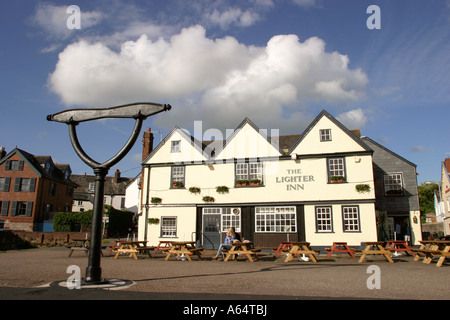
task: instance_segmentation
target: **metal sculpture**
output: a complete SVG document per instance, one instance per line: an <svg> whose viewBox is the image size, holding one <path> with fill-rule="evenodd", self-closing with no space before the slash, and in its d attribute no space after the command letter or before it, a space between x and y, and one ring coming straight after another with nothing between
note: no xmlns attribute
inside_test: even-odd
<svg viewBox="0 0 450 320"><path fill-rule="evenodd" d="M89 166L94 170L95 176L95 187L91 238L88 264L86 271L85 282L90 283L100 283L105 282L101 275L101 270L100 263L101 257L102 217L103 209L104 187L105 179L109 169L123 159L133 146L140 132L144 120L148 117L171 109L171 106L166 104L146 103L135 103L111 108L95 109L71 109L47 116L47 120L64 123L69 126L69 134L72 145L78 156ZM97 162L87 155L81 146L78 139L76 129L77 125L81 122L103 119L104 118L134 118L136 121L133 131L129 139L121 150L114 156L110 159L102 163Z"/></svg>

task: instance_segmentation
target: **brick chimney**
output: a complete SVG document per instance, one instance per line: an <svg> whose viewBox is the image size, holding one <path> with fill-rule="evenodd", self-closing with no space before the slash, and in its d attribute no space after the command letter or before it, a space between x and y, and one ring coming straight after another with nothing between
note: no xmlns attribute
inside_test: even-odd
<svg viewBox="0 0 450 320"><path fill-rule="evenodd" d="M359 139L361 138L361 134L360 129L354 129L356 130L351 130L352 133Z"/></svg>
<svg viewBox="0 0 450 320"><path fill-rule="evenodd" d="M1 159L6 156L6 152L5 147L0 147L0 159Z"/></svg>
<svg viewBox="0 0 450 320"><path fill-rule="evenodd" d="M115 171L114 182L117 183L118 183L118 182L120 178L121 174L120 170L116 169Z"/></svg>
<svg viewBox="0 0 450 320"><path fill-rule="evenodd" d="M148 128L147 131L144 132L143 137L143 141L142 139L143 144L142 161L144 161L147 157L153 150L153 145L154 137L152 132L151 134L151 128Z"/></svg>
<svg viewBox="0 0 450 320"><path fill-rule="evenodd" d="M450 172L450 158L446 158L444 161L445 168L447 169L447 172Z"/></svg>

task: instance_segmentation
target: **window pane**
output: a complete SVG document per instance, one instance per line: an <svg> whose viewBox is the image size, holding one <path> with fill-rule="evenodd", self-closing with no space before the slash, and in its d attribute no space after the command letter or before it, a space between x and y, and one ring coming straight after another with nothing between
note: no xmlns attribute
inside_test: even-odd
<svg viewBox="0 0 450 320"><path fill-rule="evenodd" d="M239 180L248 180L248 164L246 163L237 163L236 166L236 179Z"/></svg>
<svg viewBox="0 0 450 320"><path fill-rule="evenodd" d="M296 232L296 207L256 207L255 214L256 212L256 219L255 223L257 232ZM289 213L291 214L284 214Z"/></svg>
<svg viewBox="0 0 450 320"><path fill-rule="evenodd" d="M321 130L320 131L320 141L331 141L331 129L323 129Z"/></svg>
<svg viewBox="0 0 450 320"><path fill-rule="evenodd" d="M355 207L344 207L343 210L344 231L360 231L359 220L359 209L356 205Z"/></svg>
<svg viewBox="0 0 450 320"><path fill-rule="evenodd" d="M384 176L385 190L386 193L395 193L395 191L399 192L403 191L402 174L400 173L395 173L393 174L389 174Z"/></svg>
<svg viewBox="0 0 450 320"><path fill-rule="evenodd" d="M344 163L344 159L342 158L335 158L333 159L329 159L329 175L330 177L335 176L345 176Z"/></svg>
<svg viewBox="0 0 450 320"><path fill-rule="evenodd" d="M172 167L172 181L178 181L183 182L184 180L184 167Z"/></svg>
<svg viewBox="0 0 450 320"><path fill-rule="evenodd" d="M182 151L181 150L180 145L181 147L181 141L172 141L171 144L171 152L173 153Z"/></svg>
<svg viewBox="0 0 450 320"><path fill-rule="evenodd" d="M331 207L317 207L316 210L316 218L317 232L331 232L332 230L332 214Z"/></svg>
<svg viewBox="0 0 450 320"><path fill-rule="evenodd" d="M258 179L262 181L262 163L250 163L250 175L249 180Z"/></svg>
<svg viewBox="0 0 450 320"><path fill-rule="evenodd" d="M176 237L176 217L162 217L161 222L161 237Z"/></svg>

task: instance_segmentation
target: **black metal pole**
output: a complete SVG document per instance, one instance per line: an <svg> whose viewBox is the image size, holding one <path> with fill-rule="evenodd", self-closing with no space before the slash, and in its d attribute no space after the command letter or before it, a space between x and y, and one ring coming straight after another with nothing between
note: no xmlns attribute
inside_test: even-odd
<svg viewBox="0 0 450 320"><path fill-rule="evenodd" d="M88 263L86 270L85 281L91 283L97 283L102 282L101 269L100 265L101 261L101 252L102 230L103 204L105 179L109 169L102 167L94 168L95 178L95 190L92 223L92 229Z"/></svg>

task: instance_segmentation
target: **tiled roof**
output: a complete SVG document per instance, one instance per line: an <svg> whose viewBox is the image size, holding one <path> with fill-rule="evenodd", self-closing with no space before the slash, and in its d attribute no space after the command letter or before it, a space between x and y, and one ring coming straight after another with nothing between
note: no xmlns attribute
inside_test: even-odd
<svg viewBox="0 0 450 320"><path fill-rule="evenodd" d="M19 148L15 148L14 150L9 153L3 158L0 160L0 164L4 162L16 153L20 155L28 164L30 166L34 169L36 173L43 177L44 177L75 186L71 180L66 180L64 171L67 170L71 173L70 165L66 164L54 164L51 156L36 156ZM48 173L45 168L46 163L51 163L51 169Z"/></svg>
<svg viewBox="0 0 450 320"><path fill-rule="evenodd" d="M133 178L118 177L117 182L115 177L106 177L105 184L104 195L112 195L110 194L118 195L125 195L126 188ZM72 179L78 186L75 192L76 194L89 193L93 193L93 191L89 191L89 184L95 182L95 176L91 175L72 175Z"/></svg>

